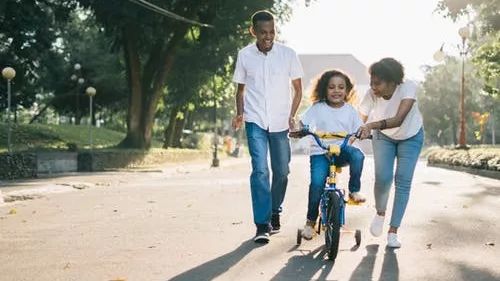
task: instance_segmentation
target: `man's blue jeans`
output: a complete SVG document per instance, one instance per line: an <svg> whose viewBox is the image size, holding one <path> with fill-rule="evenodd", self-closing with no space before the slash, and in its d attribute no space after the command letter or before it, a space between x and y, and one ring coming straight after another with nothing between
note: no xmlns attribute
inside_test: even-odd
<svg viewBox="0 0 500 281"><path fill-rule="evenodd" d="M250 177L250 181L254 222L257 226L262 225L267 225L270 223L271 213L276 214L281 212L281 206L283 202L287 186L291 153L290 144L288 136L288 130L280 132L270 132L261 128L253 122L246 122L245 126L252 166L252 172ZM268 162L268 150L270 155L272 174L272 182L270 185Z"/></svg>
<svg viewBox="0 0 500 281"><path fill-rule="evenodd" d="M375 168L375 185L374 189L376 210L379 212L386 212L390 188L394 178L395 186L395 193L390 225L394 227L399 227L403 218L408 201L414 172L423 143L424 137L423 128L416 135L406 140L396 140L388 137L378 131L374 130L372 142ZM394 164L396 158L396 170L394 175Z"/></svg>
<svg viewBox="0 0 500 281"><path fill-rule="evenodd" d="M329 174L329 170L330 162L324 154L322 155L310 155L310 172L311 181L309 189L309 195L307 219L314 222L318 216L318 211L321 195L324 189L326 180ZM360 192L361 183L360 180L363 168L364 159L364 155L358 148L351 146L346 146L336 160L336 166L345 166L349 164L350 177L348 186L350 192Z"/></svg>

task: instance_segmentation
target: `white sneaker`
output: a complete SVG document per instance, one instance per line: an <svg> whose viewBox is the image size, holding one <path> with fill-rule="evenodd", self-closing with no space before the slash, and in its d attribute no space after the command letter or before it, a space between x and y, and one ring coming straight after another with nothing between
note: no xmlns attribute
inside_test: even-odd
<svg viewBox="0 0 500 281"><path fill-rule="evenodd" d="M301 234L303 238L307 239L305 240L310 240L313 238L314 234L314 223L312 223L309 221L307 221L306 224L303 229Z"/></svg>
<svg viewBox="0 0 500 281"><path fill-rule="evenodd" d="M362 203L366 201L366 198L362 193L358 192L353 192L349 194L350 199L356 203Z"/></svg>
<svg viewBox="0 0 500 281"><path fill-rule="evenodd" d="M385 216L381 216L377 214L376 214L373 219L370 228L370 232L373 236L378 237L382 234Z"/></svg>
<svg viewBox="0 0 500 281"><path fill-rule="evenodd" d="M387 238L387 246L391 248L400 248L401 246L401 245L400 241L399 241L396 233L389 232Z"/></svg>

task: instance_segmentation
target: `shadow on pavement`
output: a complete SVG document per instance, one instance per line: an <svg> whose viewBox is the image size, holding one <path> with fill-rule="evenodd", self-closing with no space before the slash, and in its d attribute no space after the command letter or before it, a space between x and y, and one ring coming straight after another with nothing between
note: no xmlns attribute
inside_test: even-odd
<svg viewBox="0 0 500 281"><path fill-rule="evenodd" d="M241 244L238 248L231 252L212 260L202 264L198 266L180 274L168 280L173 281L183 281L206 280L212 280L226 272L229 269L236 264L255 248L260 247L259 245L253 242L253 240L247 240Z"/></svg>
<svg viewBox="0 0 500 281"><path fill-rule="evenodd" d="M484 269L475 268L475 267L468 266L462 263L457 263L459 264L454 264L459 270L462 276L462 280L488 281L496 281L500 280L500 275L493 273L490 272Z"/></svg>
<svg viewBox="0 0 500 281"><path fill-rule="evenodd" d="M320 276L315 280L326 280L329 274L333 267L334 263L325 258L324 246L321 246L311 251L307 255L294 256L289 259L284 268L281 269L271 280L275 281L282 280L311 280L314 275L321 270ZM294 249L298 252L300 250Z"/></svg>
<svg viewBox="0 0 500 281"><path fill-rule="evenodd" d="M349 280L354 281L375 280L373 277L373 272L379 245L376 244L366 245L367 254L361 261L356 268L352 274ZM397 258L394 249L386 247L384 257L383 263L380 276L379 281L399 281L399 268Z"/></svg>
<svg viewBox="0 0 500 281"><path fill-rule="evenodd" d="M377 253L380 245L372 244L366 246L367 254L368 255L364 256L358 265L353 272L349 280L351 281L372 280L373 271Z"/></svg>
<svg viewBox="0 0 500 281"><path fill-rule="evenodd" d="M379 281L398 281L399 279L399 269L397 257L395 251L395 249L387 247L386 248L384 256L384 259L380 276Z"/></svg>

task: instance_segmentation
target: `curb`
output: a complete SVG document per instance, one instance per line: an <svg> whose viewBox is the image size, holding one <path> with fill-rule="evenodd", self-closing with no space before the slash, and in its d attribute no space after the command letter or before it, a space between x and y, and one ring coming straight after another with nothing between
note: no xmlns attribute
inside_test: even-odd
<svg viewBox="0 0 500 281"><path fill-rule="evenodd" d="M500 180L500 172L498 171L488 170L484 170L472 168L461 166L453 166L445 164L435 163L427 163L427 166L432 167L442 168L452 170L469 173L470 174L486 177Z"/></svg>

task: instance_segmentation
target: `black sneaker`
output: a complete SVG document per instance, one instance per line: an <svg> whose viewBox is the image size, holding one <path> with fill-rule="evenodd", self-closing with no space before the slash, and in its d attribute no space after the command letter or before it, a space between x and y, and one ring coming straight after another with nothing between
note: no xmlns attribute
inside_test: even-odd
<svg viewBox="0 0 500 281"><path fill-rule="evenodd" d="M271 233L278 233L280 230L281 225L280 224L280 217L279 213L275 213L277 214L272 214L271 221L271 226L272 228Z"/></svg>
<svg viewBox="0 0 500 281"><path fill-rule="evenodd" d="M256 235L254 238L254 242L261 244L266 244L269 242L269 238L270 234L269 235L270 230L268 225L257 225L257 230Z"/></svg>

